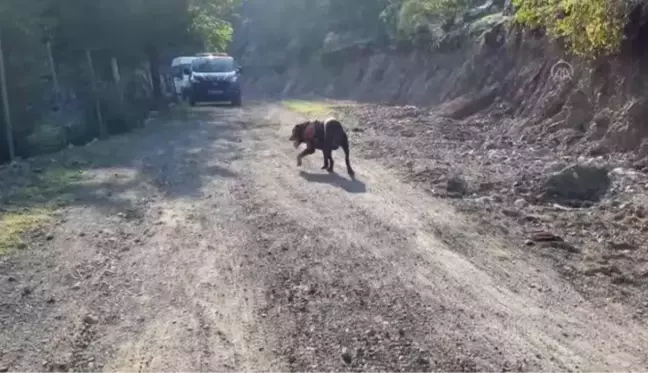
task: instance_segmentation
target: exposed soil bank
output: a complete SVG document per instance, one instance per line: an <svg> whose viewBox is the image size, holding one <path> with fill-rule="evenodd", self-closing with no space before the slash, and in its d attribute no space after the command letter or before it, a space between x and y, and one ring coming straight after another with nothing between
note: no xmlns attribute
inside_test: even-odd
<svg viewBox="0 0 648 373"><path fill-rule="evenodd" d="M508 135L518 137L531 144L543 144L567 150L575 154L610 155L616 152L633 152L634 167L641 169L648 164L647 127L643 125L648 112L648 75L642 58L619 58L603 60L594 64L574 59L560 64L562 54L543 39L538 39L519 30L507 30L502 21L489 28L474 41L463 41L464 46L451 52L428 53L378 50L370 47L352 46L326 54L322 59L307 65L288 65L279 67L251 66L246 77L246 92L252 97L275 97L279 94L285 97L320 96L374 103L405 104L430 107L444 104L436 110L456 120L475 115L491 117L502 122ZM551 77L567 70L572 79L556 79Z"/></svg>

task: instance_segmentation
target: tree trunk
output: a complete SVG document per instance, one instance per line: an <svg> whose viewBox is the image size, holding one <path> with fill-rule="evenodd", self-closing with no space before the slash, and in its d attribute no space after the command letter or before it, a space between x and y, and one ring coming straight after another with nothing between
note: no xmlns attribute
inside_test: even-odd
<svg viewBox="0 0 648 373"><path fill-rule="evenodd" d="M114 57L112 58L111 59L111 67L114 81L117 92L119 97L119 101L122 108L123 109L125 101L124 98L123 88L121 82L118 62L116 58Z"/></svg>
<svg viewBox="0 0 648 373"><path fill-rule="evenodd" d="M147 54L150 67L151 79L153 92L153 96L156 107L159 108L162 101L162 94L160 78L159 57L159 52L157 46L151 44L147 50Z"/></svg>
<svg viewBox="0 0 648 373"><path fill-rule="evenodd" d="M12 162L15 158L15 152L13 136L13 126L12 126L7 88L6 73L4 63L4 56L2 46L2 36L0 33L0 81L5 127L9 159Z"/></svg>
<svg viewBox="0 0 648 373"><path fill-rule="evenodd" d="M98 122L99 126L99 135L102 139L106 137L107 133L103 120L101 109L99 94L96 81L96 76L94 68L93 63L91 52L89 49L86 49L86 57L89 70L90 74L92 90L94 95L95 103L95 108Z"/></svg>
<svg viewBox="0 0 648 373"><path fill-rule="evenodd" d="M50 41L46 41L46 50L48 55L48 59L50 70L50 71L53 81L54 88L57 100L59 99L59 96L61 92L58 77L56 70L55 62L54 60Z"/></svg>

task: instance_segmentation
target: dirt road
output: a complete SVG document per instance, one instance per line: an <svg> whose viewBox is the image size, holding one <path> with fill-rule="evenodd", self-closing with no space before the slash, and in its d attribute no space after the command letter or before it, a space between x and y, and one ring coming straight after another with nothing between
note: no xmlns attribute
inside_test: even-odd
<svg viewBox="0 0 648 373"><path fill-rule="evenodd" d="M71 158L99 154L76 191L77 202L63 211L56 224L33 236L31 247L1 259L0 368L11 370L104 370L108 371L375 370L489 370L640 370L648 367L648 327L629 318L624 307L597 308L585 299L543 259L472 223L446 203L412 187L376 161L366 159L352 146L352 161L359 180L351 182L345 174L341 154L334 155L339 176L320 172L321 154L308 157L301 168L296 167L295 151L287 140L290 128L300 117L277 104L253 103L242 109L198 107L187 118L170 121L153 129L91 145L92 149L68 151Z"/></svg>

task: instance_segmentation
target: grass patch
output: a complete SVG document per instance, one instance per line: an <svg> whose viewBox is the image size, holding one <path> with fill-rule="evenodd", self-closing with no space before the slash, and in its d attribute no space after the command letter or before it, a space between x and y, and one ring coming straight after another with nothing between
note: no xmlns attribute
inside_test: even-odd
<svg viewBox="0 0 648 373"><path fill-rule="evenodd" d="M158 119L180 119L187 120L191 112L191 107L187 100L181 100L171 107L165 112L159 113Z"/></svg>
<svg viewBox="0 0 648 373"><path fill-rule="evenodd" d="M2 198L3 205L9 208L23 208L35 206L55 208L69 201L73 195L71 194L72 188L75 184L82 180L82 174L80 171L62 167L56 167L45 171L41 173L35 173L31 172L25 175L19 176L12 183L9 179L6 197Z"/></svg>
<svg viewBox="0 0 648 373"><path fill-rule="evenodd" d="M51 219L51 212L45 209L33 208L23 211L4 214L0 216L0 255L5 254L14 249L18 249L25 245L22 240L23 235L28 231L38 227Z"/></svg>
<svg viewBox="0 0 648 373"><path fill-rule="evenodd" d="M290 110L303 115L307 117L316 117L323 118L321 117L331 116L335 113L334 106L328 103L319 101L293 100L283 101L284 106L285 106Z"/></svg>
<svg viewBox="0 0 648 373"><path fill-rule="evenodd" d="M39 172L16 170L12 171L8 170L6 175L0 175L1 180L0 185L0 254L5 254L13 249L19 248L24 245L22 239L25 233L49 221L56 210L74 200L73 188L83 177L81 171L63 167L56 167Z"/></svg>

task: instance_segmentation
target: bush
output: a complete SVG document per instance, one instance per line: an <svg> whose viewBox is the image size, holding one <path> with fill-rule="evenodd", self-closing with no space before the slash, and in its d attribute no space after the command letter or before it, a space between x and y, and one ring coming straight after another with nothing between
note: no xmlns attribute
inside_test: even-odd
<svg viewBox="0 0 648 373"><path fill-rule="evenodd" d="M397 25L399 33L409 36L415 35L420 32L421 26L429 26L433 23L439 27L449 22L453 22L462 13L470 7L470 0L405 0L402 5L398 14L398 20Z"/></svg>
<svg viewBox="0 0 648 373"><path fill-rule="evenodd" d="M35 129L27 138L28 145L31 151L31 154L42 154L57 151L64 148L67 144L66 132L64 128L50 124L42 124Z"/></svg>
<svg viewBox="0 0 648 373"><path fill-rule="evenodd" d="M623 29L627 20L627 3L623 0L512 0L517 9L515 17L520 24L532 28L544 28L551 37L563 39L572 53L585 57L594 57L616 53L620 48L623 37Z"/></svg>
<svg viewBox="0 0 648 373"><path fill-rule="evenodd" d="M149 106L148 102L138 102L134 99L127 99L121 100L118 93L114 87L107 86L99 92L99 96L101 107L102 117L107 132L111 135L129 132L140 125L148 112ZM98 123L94 120L96 126L98 127ZM93 109L93 114L96 115L96 113Z"/></svg>

